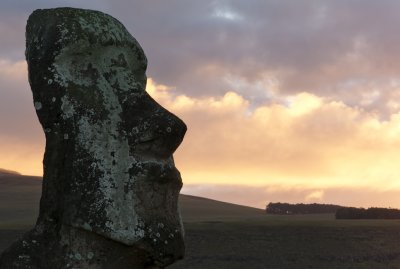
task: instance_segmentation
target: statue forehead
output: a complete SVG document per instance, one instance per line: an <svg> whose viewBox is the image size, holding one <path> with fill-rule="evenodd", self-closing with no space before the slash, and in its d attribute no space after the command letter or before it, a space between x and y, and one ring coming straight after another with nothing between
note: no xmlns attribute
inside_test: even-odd
<svg viewBox="0 0 400 269"><path fill-rule="evenodd" d="M77 40L87 39L92 43L100 43L104 45L112 45L116 46L126 44L130 42L138 44L136 40L132 37L123 25L117 20L109 15L97 11L87 10L78 10L71 8L59 8L61 9L49 10L37 10L30 16L29 20L41 21L43 23L30 24L28 23L28 27L34 28L33 34L39 39L41 34L45 34L49 30L60 33L59 40L55 41L63 45L66 45Z"/></svg>
<svg viewBox="0 0 400 269"><path fill-rule="evenodd" d="M40 65L49 62L49 58L55 57L62 53L75 54L90 52L97 46L105 48L108 47L112 49L103 52L109 55L111 51L125 50L129 51L131 55L136 61L139 68L145 72L147 65L147 59L143 50L137 41L119 21L109 15L97 11L87 10L78 10L71 8L58 8L53 12L50 10L37 10L30 16L27 26L27 34L26 38L27 46L27 57L36 59ZM34 21L42 23L29 23L29 21Z"/></svg>

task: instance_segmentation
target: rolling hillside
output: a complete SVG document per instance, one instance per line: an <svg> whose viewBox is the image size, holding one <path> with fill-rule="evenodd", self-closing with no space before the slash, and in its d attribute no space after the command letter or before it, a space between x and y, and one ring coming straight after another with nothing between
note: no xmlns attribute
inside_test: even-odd
<svg viewBox="0 0 400 269"><path fill-rule="evenodd" d="M38 212L42 181L40 177L24 176L8 170L0 169L0 227L7 227L33 225L36 219ZM265 215L264 210L243 206L213 200L199 197L181 194L180 197L180 206L183 220L186 222L201 221L208 221L222 219L231 219L241 217L249 217Z"/></svg>

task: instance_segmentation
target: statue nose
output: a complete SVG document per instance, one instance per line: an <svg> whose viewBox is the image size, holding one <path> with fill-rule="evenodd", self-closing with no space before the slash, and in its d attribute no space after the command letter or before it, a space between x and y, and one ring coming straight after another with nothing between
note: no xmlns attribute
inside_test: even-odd
<svg viewBox="0 0 400 269"><path fill-rule="evenodd" d="M181 143L187 130L186 124L179 118L165 109L164 113L155 120L158 121L155 128L156 128L155 132L160 139L161 144L157 145L156 149L159 153L159 154L167 156L172 155Z"/></svg>
<svg viewBox="0 0 400 269"><path fill-rule="evenodd" d="M142 120L141 127L138 128L137 133L138 138L136 148L136 152L144 156L148 154L166 158L172 155L181 143L187 130L186 124L179 118L159 105L159 104L152 100L154 105L156 108L153 113L152 113Z"/></svg>

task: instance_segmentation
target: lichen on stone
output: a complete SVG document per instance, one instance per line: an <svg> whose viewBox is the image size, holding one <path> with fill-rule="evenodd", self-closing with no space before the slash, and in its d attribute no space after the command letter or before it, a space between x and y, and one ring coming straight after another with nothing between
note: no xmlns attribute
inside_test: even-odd
<svg viewBox="0 0 400 269"><path fill-rule="evenodd" d="M119 21L101 12L69 8L36 10L28 20L26 38L26 55L29 71L29 76L36 112L46 134L46 149L43 163L44 167L43 188L39 217L35 228L9 249L0 259L0 267L7 265L17 257L21 256L19 265L13 266L18 269L30 263L35 267L43 269L64 268L142 268L150 261L162 268L184 255L183 228L178 207L178 197L182 182L179 172L175 167L172 155L181 142L186 131L186 126L181 120L154 101L145 91L147 59L139 44Z"/></svg>

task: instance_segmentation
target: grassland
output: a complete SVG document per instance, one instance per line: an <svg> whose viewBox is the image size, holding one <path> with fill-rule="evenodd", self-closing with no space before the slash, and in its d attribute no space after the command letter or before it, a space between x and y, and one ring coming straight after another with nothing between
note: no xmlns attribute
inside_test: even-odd
<svg viewBox="0 0 400 269"><path fill-rule="evenodd" d="M314 268L318 269L365 268L375 269L400 268L400 222L377 222L337 222L332 217L329 221L326 216L308 216L308 218L287 218L281 219L274 215L272 218L229 221L213 221L194 223L186 223L186 232L187 256L185 260L174 265L170 268L258 268Z"/></svg>
<svg viewBox="0 0 400 269"><path fill-rule="evenodd" d="M400 220L335 220L333 214L288 216L266 215L263 210L230 204L202 198L182 195L180 199L180 204L186 232L186 240L187 254L185 259L169 267L173 269L258 269L301 269L305 268L326 269L400 269ZM26 178L21 181L11 180L6 181L0 177L0 252L25 231L33 226L36 217L40 190L40 181L34 178ZM31 180L28 184L24 180Z"/></svg>

